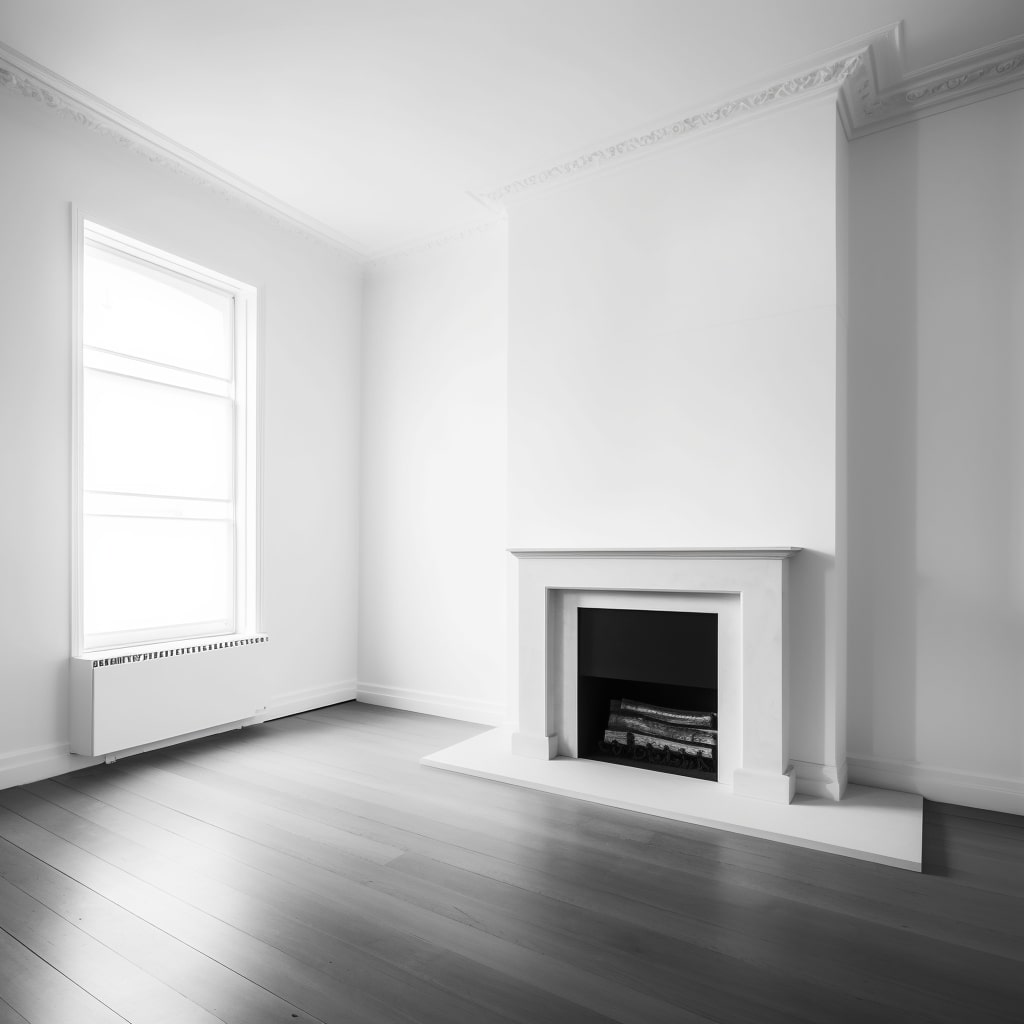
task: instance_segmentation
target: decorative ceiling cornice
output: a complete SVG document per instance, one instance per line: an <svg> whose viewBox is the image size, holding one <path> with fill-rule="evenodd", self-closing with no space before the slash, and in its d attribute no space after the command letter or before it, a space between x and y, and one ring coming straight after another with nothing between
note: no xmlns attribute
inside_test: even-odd
<svg viewBox="0 0 1024 1024"><path fill-rule="evenodd" d="M1024 87L1024 35L906 75L901 24L895 24L832 49L794 72L781 72L772 83L744 90L740 95L605 144L500 186L468 193L493 213L486 222L449 231L371 255L326 225L302 213L22 55L0 44L0 87L13 90L222 196L255 211L279 226L325 245L369 267L450 244L494 227L509 202L594 174L714 130L777 110L789 103L834 94L847 137L855 138L986 97Z"/></svg>
<svg viewBox="0 0 1024 1024"><path fill-rule="evenodd" d="M847 42L810 62L805 69L702 110L686 114L667 123L604 145L500 186L471 193L480 201L497 210L519 198L604 170L728 124L772 112L794 101L835 94L845 134L851 139L982 98L1024 86L1024 36L906 75L901 22Z"/></svg>
<svg viewBox="0 0 1024 1024"><path fill-rule="evenodd" d="M231 201L239 203L284 228L358 261L363 255L351 241L342 237L328 227L208 160L14 50L0 44L0 85L38 102L80 125L108 138L146 159L169 169Z"/></svg>
<svg viewBox="0 0 1024 1024"><path fill-rule="evenodd" d="M690 138L709 129L717 128L773 110L797 100L808 99L836 92L847 78L860 67L866 50L862 48L836 56L791 76L755 89L706 109L675 118L670 122L594 149L530 175L491 189L473 193L477 200L498 208L522 195L602 170Z"/></svg>
<svg viewBox="0 0 1024 1024"><path fill-rule="evenodd" d="M847 136L855 138L988 97L1024 87L1024 36L1018 36L995 45L906 74L901 27L897 25L880 34L870 45L864 59L846 81L839 97L839 110Z"/></svg>

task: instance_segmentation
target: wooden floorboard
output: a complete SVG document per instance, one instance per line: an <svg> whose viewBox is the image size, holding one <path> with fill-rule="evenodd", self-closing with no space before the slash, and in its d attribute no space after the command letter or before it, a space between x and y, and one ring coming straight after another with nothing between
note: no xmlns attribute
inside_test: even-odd
<svg viewBox="0 0 1024 1024"><path fill-rule="evenodd" d="M20 1014L4 1000L0 999L0 1024L27 1024L26 1019Z"/></svg>
<svg viewBox="0 0 1024 1024"><path fill-rule="evenodd" d="M923 875L425 768L418 758L471 735L481 727L351 702L0 792L0 1024L279 1022L622 1024L1019 1021L1024 990L1024 829L1022 819L942 805L926 805Z"/></svg>

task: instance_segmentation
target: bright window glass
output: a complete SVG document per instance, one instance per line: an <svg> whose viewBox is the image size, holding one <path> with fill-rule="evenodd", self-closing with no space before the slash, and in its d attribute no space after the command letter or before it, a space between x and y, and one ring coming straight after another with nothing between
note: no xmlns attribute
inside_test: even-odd
<svg viewBox="0 0 1024 1024"><path fill-rule="evenodd" d="M258 628L256 474L258 467L254 289L85 222L81 255L81 320L76 451L80 518L77 530L76 648L87 651L254 631Z"/></svg>
<svg viewBox="0 0 1024 1024"><path fill-rule="evenodd" d="M102 246L90 245L87 250L84 271L84 303L83 344L224 379L231 377L233 357L233 296Z"/></svg>
<svg viewBox="0 0 1024 1024"><path fill-rule="evenodd" d="M234 461L233 440L234 402L230 399L137 378L85 368L84 379L84 486L89 491L228 499L234 495Z"/></svg>
<svg viewBox="0 0 1024 1024"><path fill-rule="evenodd" d="M228 521L134 517L87 516L84 529L85 635L99 637L138 632L208 632L223 633L234 629L232 523Z"/></svg>

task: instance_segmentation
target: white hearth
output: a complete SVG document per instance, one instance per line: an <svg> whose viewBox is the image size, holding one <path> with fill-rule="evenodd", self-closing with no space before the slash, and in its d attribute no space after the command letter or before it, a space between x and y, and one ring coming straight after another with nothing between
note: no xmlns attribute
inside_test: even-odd
<svg viewBox="0 0 1024 1024"><path fill-rule="evenodd" d="M789 748L788 626L788 564L800 548L721 548L713 549L514 549L518 564L518 726L513 730L494 730L424 759L425 764L616 806L920 870L922 800L914 795L851 786L843 800L797 795ZM718 782L654 773L625 764L612 764L576 758L577 610L582 607L709 612L718 615Z"/></svg>

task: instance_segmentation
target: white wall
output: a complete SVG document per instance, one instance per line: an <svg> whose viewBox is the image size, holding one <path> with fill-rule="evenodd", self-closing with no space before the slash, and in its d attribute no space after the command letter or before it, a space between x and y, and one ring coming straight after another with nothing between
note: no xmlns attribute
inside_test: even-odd
<svg viewBox="0 0 1024 1024"><path fill-rule="evenodd" d="M367 271L364 305L362 527L359 656L359 699L480 722L500 722L505 708L505 583L507 239L502 225L425 253L390 260Z"/></svg>
<svg viewBox="0 0 1024 1024"><path fill-rule="evenodd" d="M1017 91L858 140L851 144L850 534L851 564L849 659L851 776L939 799L1024 813L1024 306L1024 92Z"/></svg>
<svg viewBox="0 0 1024 1024"><path fill-rule="evenodd" d="M265 625L271 637L254 699L277 713L328 702L353 689L356 662L358 365L361 271L347 259L274 223L36 102L6 90L0 92L0 238L0 489L0 653L0 786L60 772L78 764L68 756L71 307L70 202L78 204L90 219L260 287L264 303L266 376Z"/></svg>
<svg viewBox="0 0 1024 1024"><path fill-rule="evenodd" d="M834 767L843 761L843 738L825 694L839 685L842 623L836 610L837 162L835 102L827 99L794 106L524 202L510 212L509 484L511 546L803 546L792 567L792 630L791 751L797 760Z"/></svg>
<svg viewBox="0 0 1024 1024"><path fill-rule="evenodd" d="M843 668L847 668L851 779L965 804L1024 812L1024 344L1024 180L1023 93L1018 91L858 140L825 139L835 126L830 105L798 107L519 203L510 213L508 535L500 539L476 526L472 547L483 557L506 546L734 544L803 544L794 580L793 755L809 764L842 764ZM498 689L453 661L464 637L481 639L472 657L495 677L503 668L498 627L437 607L421 631L410 601L437 592L423 543L449 548L448 516L472 498L451 468L466 461L448 440L417 456L419 438L445 438L427 384L445 377L463 329L426 328L478 319L469 284L492 297L501 291L497 266L439 250L418 266L380 268L370 277L367 314L366 445L363 673L395 690L418 689L456 714L474 701L501 702ZM486 416L471 462L495 466L501 424ZM456 496L447 513L429 505L431 479L445 478ZM843 645L844 549L848 550L849 634ZM500 571L490 560L476 584L494 595ZM469 396L487 393L500 394L500 381L487 370ZM823 699L829 677L836 683L834 708ZM490 476L491 511L501 482ZM398 609L396 632L383 624Z"/></svg>
<svg viewBox="0 0 1024 1024"><path fill-rule="evenodd" d="M850 225L842 219L844 143L829 143L830 104L802 105L524 202L512 210L510 255L500 231L369 270L362 321L360 272L350 262L18 95L0 91L0 488L0 785L66 770L69 585L70 201L94 220L264 288L266 338L266 626L272 637L259 698L277 714L349 695L356 677L357 578L361 576L359 676L367 698L485 721L500 718L505 696L506 545L803 544L794 576L793 756L814 764L842 762L841 711L823 702L823 679L842 684L842 547L849 538L849 736L852 778L958 802L1024 812L1024 535L1024 298L1024 91L988 100L850 143ZM843 402L849 402L849 501L843 501ZM850 312L839 282L846 230L850 238ZM356 566L359 488L365 540ZM358 480L359 431L366 463Z"/></svg>

